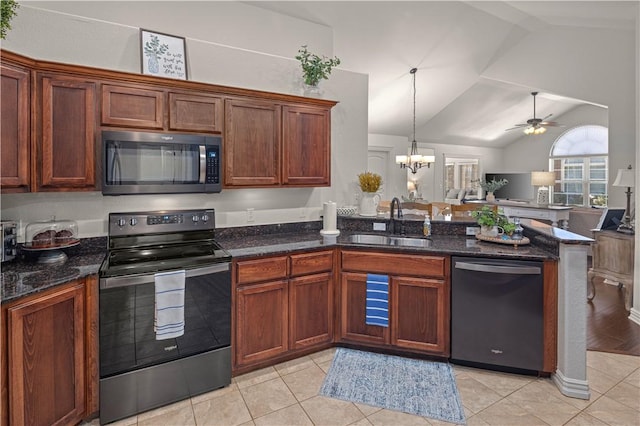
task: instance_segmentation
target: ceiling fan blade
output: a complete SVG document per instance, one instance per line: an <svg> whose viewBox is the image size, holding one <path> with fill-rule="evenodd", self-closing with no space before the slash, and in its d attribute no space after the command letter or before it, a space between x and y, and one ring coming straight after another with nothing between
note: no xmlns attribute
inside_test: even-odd
<svg viewBox="0 0 640 426"><path fill-rule="evenodd" d="M515 125L517 126L507 129L504 130L507 131L518 129L522 129L522 127L527 126L529 125Z"/></svg>
<svg viewBox="0 0 640 426"><path fill-rule="evenodd" d="M548 114L548 115L541 119L541 121L545 121L553 115L554 114Z"/></svg>
<svg viewBox="0 0 640 426"><path fill-rule="evenodd" d="M543 122L539 124L546 127L566 127L565 125L557 123L558 122Z"/></svg>

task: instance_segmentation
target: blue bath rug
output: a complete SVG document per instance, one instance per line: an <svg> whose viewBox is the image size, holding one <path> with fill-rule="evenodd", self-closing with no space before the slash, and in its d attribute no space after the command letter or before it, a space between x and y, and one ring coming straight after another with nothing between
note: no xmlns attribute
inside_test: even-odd
<svg viewBox="0 0 640 426"><path fill-rule="evenodd" d="M320 391L320 395L412 414L458 424L465 424L465 417L451 366L446 363L420 360L360 351L343 348L338 348Z"/></svg>

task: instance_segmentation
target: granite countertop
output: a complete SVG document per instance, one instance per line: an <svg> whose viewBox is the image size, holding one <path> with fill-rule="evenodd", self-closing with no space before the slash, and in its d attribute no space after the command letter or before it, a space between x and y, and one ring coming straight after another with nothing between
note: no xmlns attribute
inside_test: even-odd
<svg viewBox="0 0 640 426"><path fill-rule="evenodd" d="M13 261L2 263L0 278L0 298L3 304L10 301L35 293L90 275L97 274L106 254L106 238L89 238L82 241L79 246L65 250L69 260L61 264L41 264L36 261L37 254L24 254Z"/></svg>
<svg viewBox="0 0 640 426"><path fill-rule="evenodd" d="M363 244L350 242L350 235L357 234L389 235L389 232L362 231L362 221L350 223L342 222L339 227L342 231L338 237L323 237L319 232L321 225L313 222L293 227L278 225L255 227L256 229L222 230L217 234L216 241L235 258L284 254L301 250L332 248L337 246L355 249L391 251L401 253L460 255L536 260L557 259L557 241L568 242L562 236L554 235L554 232L567 232L552 227L536 229L536 243L514 247L510 245L479 241L474 237L460 236L460 229L433 223L433 229L439 231L429 239L427 247L411 247ZM83 239L79 246L66 250L69 258L66 263L59 265L38 264L33 255L29 256L24 255L13 261L2 264L0 297L3 303L93 274L97 274L106 254L106 237ZM418 237L417 230L422 228L418 222L412 230L408 225L409 236ZM578 236L571 234L569 241ZM587 241L576 241L574 243L583 243Z"/></svg>
<svg viewBox="0 0 640 426"><path fill-rule="evenodd" d="M342 232L338 237L322 237L317 230L301 233L289 233L249 236L238 238L229 238L216 240L235 258L266 255L283 254L298 250L338 246L359 249L371 249L420 254L435 254L464 255L486 257L504 257L535 260L556 259L554 253L532 244L515 248L511 245L491 243L479 241L474 237L450 235L435 235L430 238L430 244L426 247L409 247L381 245L373 245L349 242L350 235L356 234L377 234L371 232ZM376 233L380 235L389 235L384 233Z"/></svg>

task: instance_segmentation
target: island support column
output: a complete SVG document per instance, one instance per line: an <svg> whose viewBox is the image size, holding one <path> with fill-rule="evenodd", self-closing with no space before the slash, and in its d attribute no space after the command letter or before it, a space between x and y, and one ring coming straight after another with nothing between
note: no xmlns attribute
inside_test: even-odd
<svg viewBox="0 0 640 426"><path fill-rule="evenodd" d="M587 245L579 244L569 244L559 243L560 257L558 264L558 336L557 353L558 363L556 372L552 375L552 379L563 395L586 400L590 399L590 392L586 374L587 370L586 359L586 319L587 297Z"/></svg>

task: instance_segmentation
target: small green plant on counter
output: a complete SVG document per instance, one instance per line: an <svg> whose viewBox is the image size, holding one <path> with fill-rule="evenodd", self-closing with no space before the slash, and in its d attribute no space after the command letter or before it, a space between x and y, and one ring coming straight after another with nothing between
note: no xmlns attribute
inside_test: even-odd
<svg viewBox="0 0 640 426"><path fill-rule="evenodd" d="M471 212L472 217L476 220L479 225L488 227L497 226L499 220L499 216L493 207L485 205L478 209Z"/></svg>
<svg viewBox="0 0 640 426"><path fill-rule="evenodd" d="M380 175L368 171L358 175L359 184L360 188L363 192L368 192L373 193L377 192L380 187L382 183L382 179Z"/></svg>
<svg viewBox="0 0 640 426"><path fill-rule="evenodd" d="M506 235L510 235L514 232L516 227L514 223L510 222L506 216L497 212L492 206L485 205L478 209L471 212L472 217L475 219L480 226L489 227L497 226L501 227Z"/></svg>
<svg viewBox="0 0 640 426"><path fill-rule="evenodd" d="M340 59L336 57L331 59L324 56L320 57L307 51L307 45L303 45L298 51L298 55L294 58L300 61L303 72L304 81L308 85L313 86L317 86L321 79L328 79L329 75L331 74L332 68L340 64Z"/></svg>

